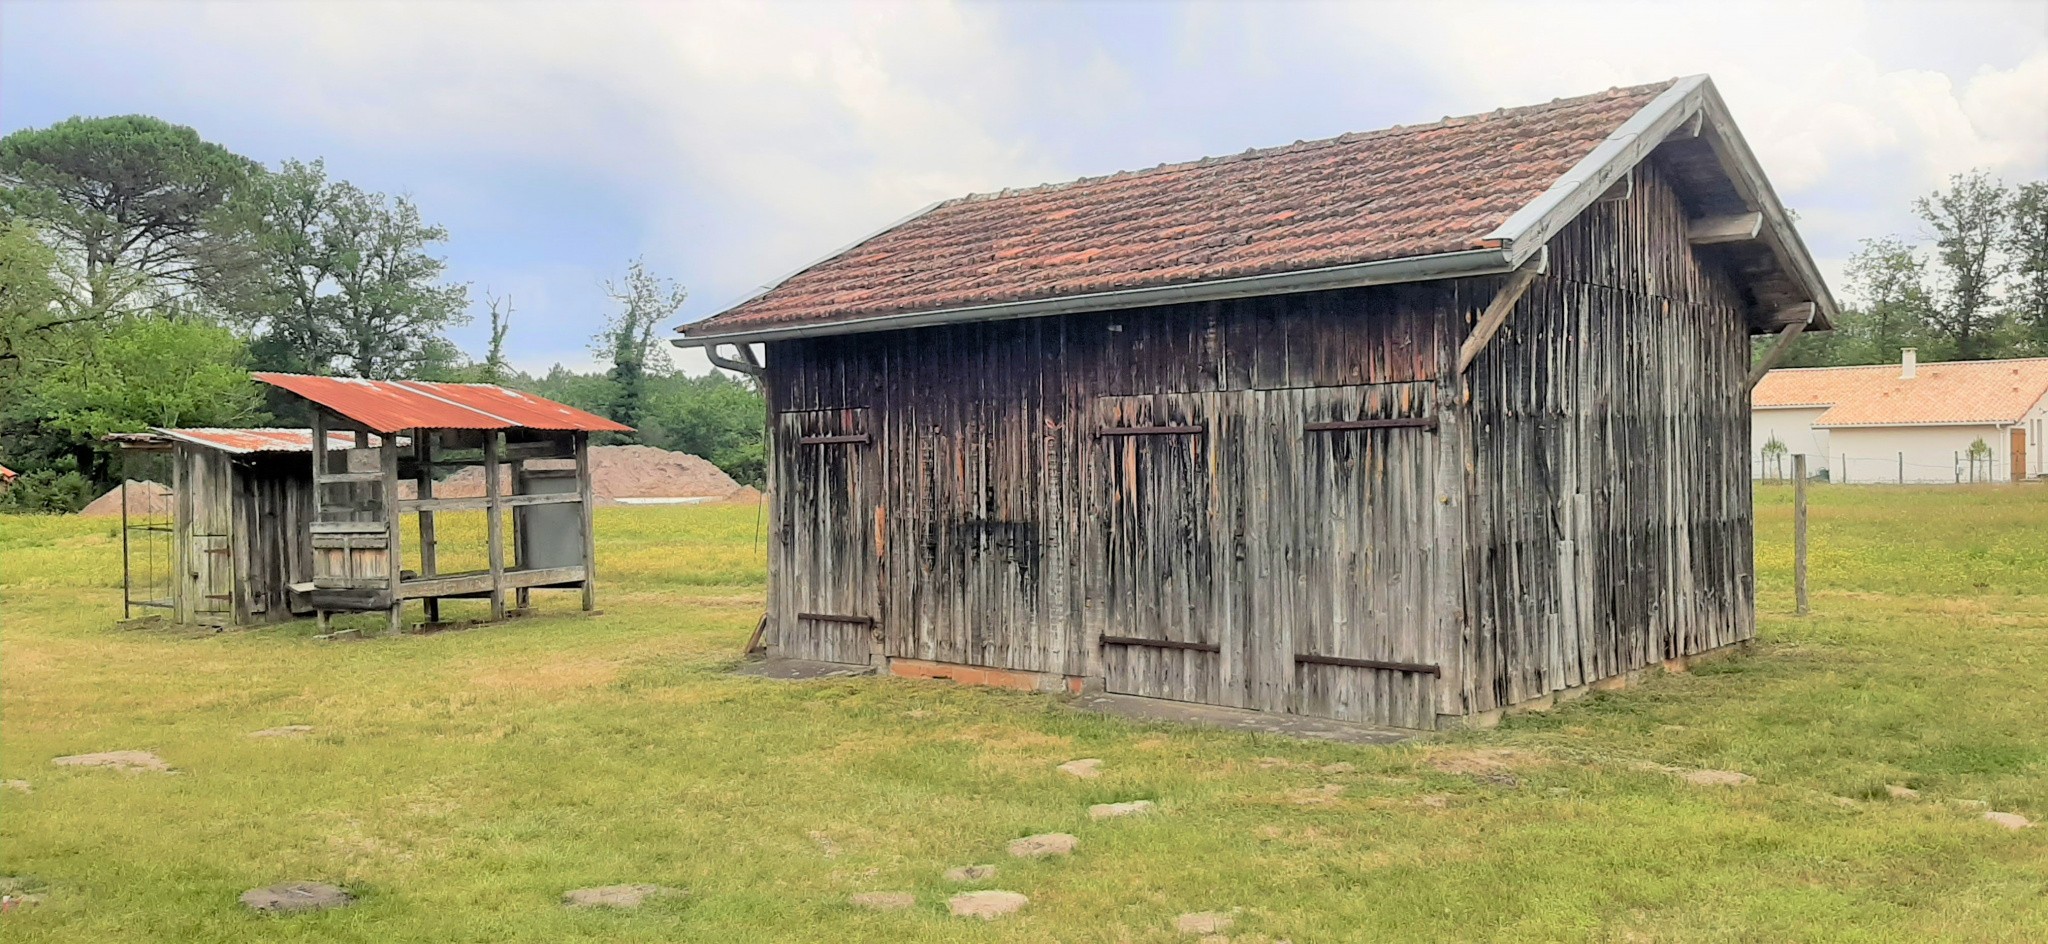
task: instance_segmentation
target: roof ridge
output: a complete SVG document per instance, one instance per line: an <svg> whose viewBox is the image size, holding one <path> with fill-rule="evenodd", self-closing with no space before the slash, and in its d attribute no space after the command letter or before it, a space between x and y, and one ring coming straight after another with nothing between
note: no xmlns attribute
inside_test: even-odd
<svg viewBox="0 0 2048 944"><path fill-rule="evenodd" d="M1403 125L1345 133L1325 138L1296 141L1290 144L1248 149L1237 153L1202 157L1194 160L1159 164L1155 166L995 191L970 193L940 201L919 215L977 202L1053 192L1086 185L1116 180L1129 180L1293 153L1310 151L1400 135L1409 135L1485 121L1524 116L1601 100L1645 93L1654 89L1667 88L1682 79L1673 78L1634 86L1614 86L1602 91L1577 96L1554 98L1548 102L1497 108L1490 111L1444 118L1427 124Z"/></svg>

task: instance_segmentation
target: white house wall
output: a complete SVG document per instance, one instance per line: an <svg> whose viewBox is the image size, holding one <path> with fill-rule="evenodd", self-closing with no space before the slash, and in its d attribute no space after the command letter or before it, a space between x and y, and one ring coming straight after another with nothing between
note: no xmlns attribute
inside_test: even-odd
<svg viewBox="0 0 2048 944"><path fill-rule="evenodd" d="M1752 442L1750 453L1753 477L1774 478L1781 475L1775 465L1767 467L1762 458L1765 445L1774 437L1786 446L1788 457L1782 462L1787 476L1791 465L1790 455L1804 453L1808 455L1809 474L1817 474L1831 468L1829 457L1829 430L1815 429L1812 424L1825 411L1825 407L1797 408L1757 408L1752 410Z"/></svg>
<svg viewBox="0 0 2048 944"><path fill-rule="evenodd" d="M1852 483L1956 483L1959 469L1962 481L1971 481L1971 470L1966 456L1972 444L1980 438L1993 450L1988 463L1979 462L1976 469L1977 481L2010 481L2009 427L1993 425L1946 425L1852 428L1835 428L1828 431L1827 446L1839 471L1834 480Z"/></svg>
<svg viewBox="0 0 2048 944"><path fill-rule="evenodd" d="M2044 396L2020 423L2027 432L2028 438L2026 451L2027 463L2026 473L2029 478L2048 477L2048 394Z"/></svg>

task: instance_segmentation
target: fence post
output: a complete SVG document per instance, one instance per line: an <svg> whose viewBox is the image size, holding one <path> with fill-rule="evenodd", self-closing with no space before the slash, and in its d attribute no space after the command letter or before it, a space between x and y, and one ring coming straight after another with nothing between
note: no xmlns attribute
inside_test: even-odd
<svg viewBox="0 0 2048 944"><path fill-rule="evenodd" d="M1904 467L1903 452L1898 452L1898 484L1904 484Z"/></svg>
<svg viewBox="0 0 2048 944"><path fill-rule="evenodd" d="M1840 455L1841 481L1844 484L1848 484L1850 480L1846 454Z"/></svg>
<svg viewBox="0 0 2048 944"><path fill-rule="evenodd" d="M1809 605L1807 585L1807 547L1806 454L1794 455L1794 473L1795 477L1794 494L1794 580L1796 615L1806 615L1809 611Z"/></svg>

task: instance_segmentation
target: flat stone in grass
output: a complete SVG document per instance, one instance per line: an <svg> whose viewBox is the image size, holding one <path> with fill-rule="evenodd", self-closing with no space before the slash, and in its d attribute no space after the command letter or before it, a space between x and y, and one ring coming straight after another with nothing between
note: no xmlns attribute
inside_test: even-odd
<svg viewBox="0 0 2048 944"><path fill-rule="evenodd" d="M1915 800L1920 798L1919 791L1902 785L1888 784L1886 790L1888 796L1894 799L1909 800Z"/></svg>
<svg viewBox="0 0 2048 944"><path fill-rule="evenodd" d="M991 865L974 865L952 868L943 873L943 877L946 881L956 883L968 883L984 881L994 877L997 873L997 866Z"/></svg>
<svg viewBox="0 0 2048 944"><path fill-rule="evenodd" d="M622 884L569 890L563 894L563 905L573 908L608 908L626 910L639 908L649 900L657 897L680 896L686 894L683 890L652 884Z"/></svg>
<svg viewBox="0 0 2048 944"><path fill-rule="evenodd" d="M33 786L29 781L14 779L9 779L1 783L7 789L26 794L33 792Z"/></svg>
<svg viewBox="0 0 2048 944"><path fill-rule="evenodd" d="M877 911L890 911L908 909L915 905L915 895L907 892L867 892L850 895L849 902L855 906Z"/></svg>
<svg viewBox="0 0 2048 944"><path fill-rule="evenodd" d="M1028 898L1021 894L1007 891L986 890L957 894L948 901L949 912L955 916L991 920L1016 912L1028 904Z"/></svg>
<svg viewBox="0 0 2048 944"><path fill-rule="evenodd" d="M1092 820L1098 820L1135 815L1147 814L1153 811L1155 804L1148 800L1136 800L1132 801L1092 805L1089 809L1089 815Z"/></svg>
<svg viewBox="0 0 2048 944"><path fill-rule="evenodd" d="M1078 845L1078 838L1069 834L1054 833L1036 835L1013 840L1008 846L1009 855L1021 858L1039 858L1071 854Z"/></svg>
<svg viewBox="0 0 2048 944"><path fill-rule="evenodd" d="M1179 915L1174 925L1179 933L1203 935L1220 934L1230 929L1235 920L1232 914L1218 912L1198 912Z"/></svg>
<svg viewBox="0 0 2048 944"><path fill-rule="evenodd" d="M293 913L324 910L349 906L355 901L354 896L342 888L322 883L304 882L291 882L249 890L240 895L240 902L252 911L269 914Z"/></svg>
<svg viewBox="0 0 2048 944"><path fill-rule="evenodd" d="M288 725L251 732L248 736L256 738L274 738L297 737L310 733L314 730L311 725L297 724Z"/></svg>
<svg viewBox="0 0 2048 944"><path fill-rule="evenodd" d="M2027 817L2016 813L1992 811L1981 814L1984 820L2009 829L2016 830L2028 828L2033 824Z"/></svg>
<svg viewBox="0 0 2048 944"><path fill-rule="evenodd" d="M63 767L106 767L131 773L142 772L172 772L170 765L152 752L135 750L114 751L62 756L51 760L52 765Z"/></svg>
<svg viewBox="0 0 2048 944"><path fill-rule="evenodd" d="M0 876L0 913L41 904L46 899L47 885L39 879L29 876Z"/></svg>
<svg viewBox="0 0 2048 944"><path fill-rule="evenodd" d="M1100 767L1104 761L1094 758L1089 758L1071 761L1058 766L1059 770L1072 776L1083 779L1095 779L1101 775Z"/></svg>
<svg viewBox="0 0 2048 944"><path fill-rule="evenodd" d="M1702 786L1739 786L1746 785L1755 781L1752 776L1739 772L1720 770L1694 770L1684 772L1681 776L1689 783Z"/></svg>

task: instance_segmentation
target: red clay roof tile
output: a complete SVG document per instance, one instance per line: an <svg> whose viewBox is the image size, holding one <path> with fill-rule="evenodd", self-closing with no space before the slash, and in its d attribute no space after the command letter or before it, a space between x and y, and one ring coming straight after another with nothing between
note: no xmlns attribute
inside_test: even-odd
<svg viewBox="0 0 2048 944"><path fill-rule="evenodd" d="M764 293L685 329L694 335L849 319L1267 274L1484 248L1484 236L1551 186L1613 131L1673 83L1662 82L1418 126L1394 128L1119 174L950 200L784 280Z"/></svg>

